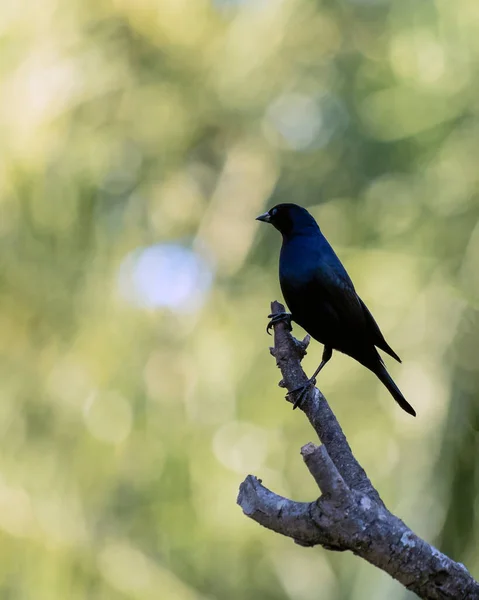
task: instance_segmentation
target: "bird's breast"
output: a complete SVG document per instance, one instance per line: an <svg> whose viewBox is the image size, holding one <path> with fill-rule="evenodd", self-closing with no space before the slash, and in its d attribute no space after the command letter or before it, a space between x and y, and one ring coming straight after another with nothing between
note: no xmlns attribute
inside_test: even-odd
<svg viewBox="0 0 479 600"><path fill-rule="evenodd" d="M305 244L305 240L298 239L295 244L293 241L283 245L280 256L279 267L279 272L280 282L285 282L296 287L301 288L308 284L315 279L318 269L321 263L321 258L315 247L310 244Z"/></svg>
<svg viewBox="0 0 479 600"><path fill-rule="evenodd" d="M317 267L311 265L306 261L280 261L280 270L279 274L280 284L284 298L290 310L299 324L302 319L300 317L310 312L313 306L317 306L321 293L316 284L315 285Z"/></svg>

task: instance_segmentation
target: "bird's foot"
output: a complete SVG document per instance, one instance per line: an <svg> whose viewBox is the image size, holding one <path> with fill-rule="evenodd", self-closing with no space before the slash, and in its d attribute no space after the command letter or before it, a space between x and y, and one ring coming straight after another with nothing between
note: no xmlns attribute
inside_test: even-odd
<svg viewBox="0 0 479 600"><path fill-rule="evenodd" d="M306 396L309 390L315 386L316 382L316 378L311 378L303 385L288 392L287 396L289 397L294 396L295 398L293 406L293 410L300 407Z"/></svg>
<svg viewBox="0 0 479 600"><path fill-rule="evenodd" d="M290 313L284 312L269 314L268 317L270 320L267 326L266 330L269 335L271 335L270 331L276 323L282 322L286 323L290 331L292 331L291 321L292 317Z"/></svg>

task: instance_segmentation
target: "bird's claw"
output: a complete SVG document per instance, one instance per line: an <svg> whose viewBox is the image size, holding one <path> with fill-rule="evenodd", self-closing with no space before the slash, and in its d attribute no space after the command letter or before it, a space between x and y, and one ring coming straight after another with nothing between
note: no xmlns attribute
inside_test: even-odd
<svg viewBox="0 0 479 600"><path fill-rule="evenodd" d="M288 392L287 396L291 396L295 395L296 397L293 406L293 410L299 407L302 403L307 393L310 388L315 386L316 382L316 378L312 378L305 384Z"/></svg>
<svg viewBox="0 0 479 600"><path fill-rule="evenodd" d="M269 314L268 317L270 320L267 326L266 331L269 335L271 335L270 331L276 323L282 322L286 323L290 331L292 331L291 320L291 314L286 312L277 313Z"/></svg>

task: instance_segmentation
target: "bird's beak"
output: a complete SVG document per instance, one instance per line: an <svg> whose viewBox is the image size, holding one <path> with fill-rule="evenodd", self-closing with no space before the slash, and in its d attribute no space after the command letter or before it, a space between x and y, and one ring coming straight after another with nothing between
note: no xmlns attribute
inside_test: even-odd
<svg viewBox="0 0 479 600"><path fill-rule="evenodd" d="M256 220L264 222L269 223L271 222L271 218L269 213L267 212L266 212L256 217Z"/></svg>

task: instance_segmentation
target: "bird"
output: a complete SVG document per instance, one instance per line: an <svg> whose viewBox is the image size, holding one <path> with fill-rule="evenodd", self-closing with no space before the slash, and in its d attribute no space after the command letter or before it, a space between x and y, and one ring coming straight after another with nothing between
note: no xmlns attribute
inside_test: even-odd
<svg viewBox="0 0 479 600"><path fill-rule="evenodd" d="M271 315L267 331L280 320L286 321L291 329L291 321L296 322L314 339L324 345L321 363L306 384L289 393L296 395L295 408L301 404L305 392L315 385L317 376L331 358L335 350L350 356L375 374L388 390L400 407L412 416L417 416L414 408L408 403L388 372L378 348L399 362L400 358L386 341L372 314L357 293L349 275L313 217L304 207L291 203L280 203L255 219L271 224L283 235L279 263L279 275L280 285L286 304L291 312Z"/></svg>

